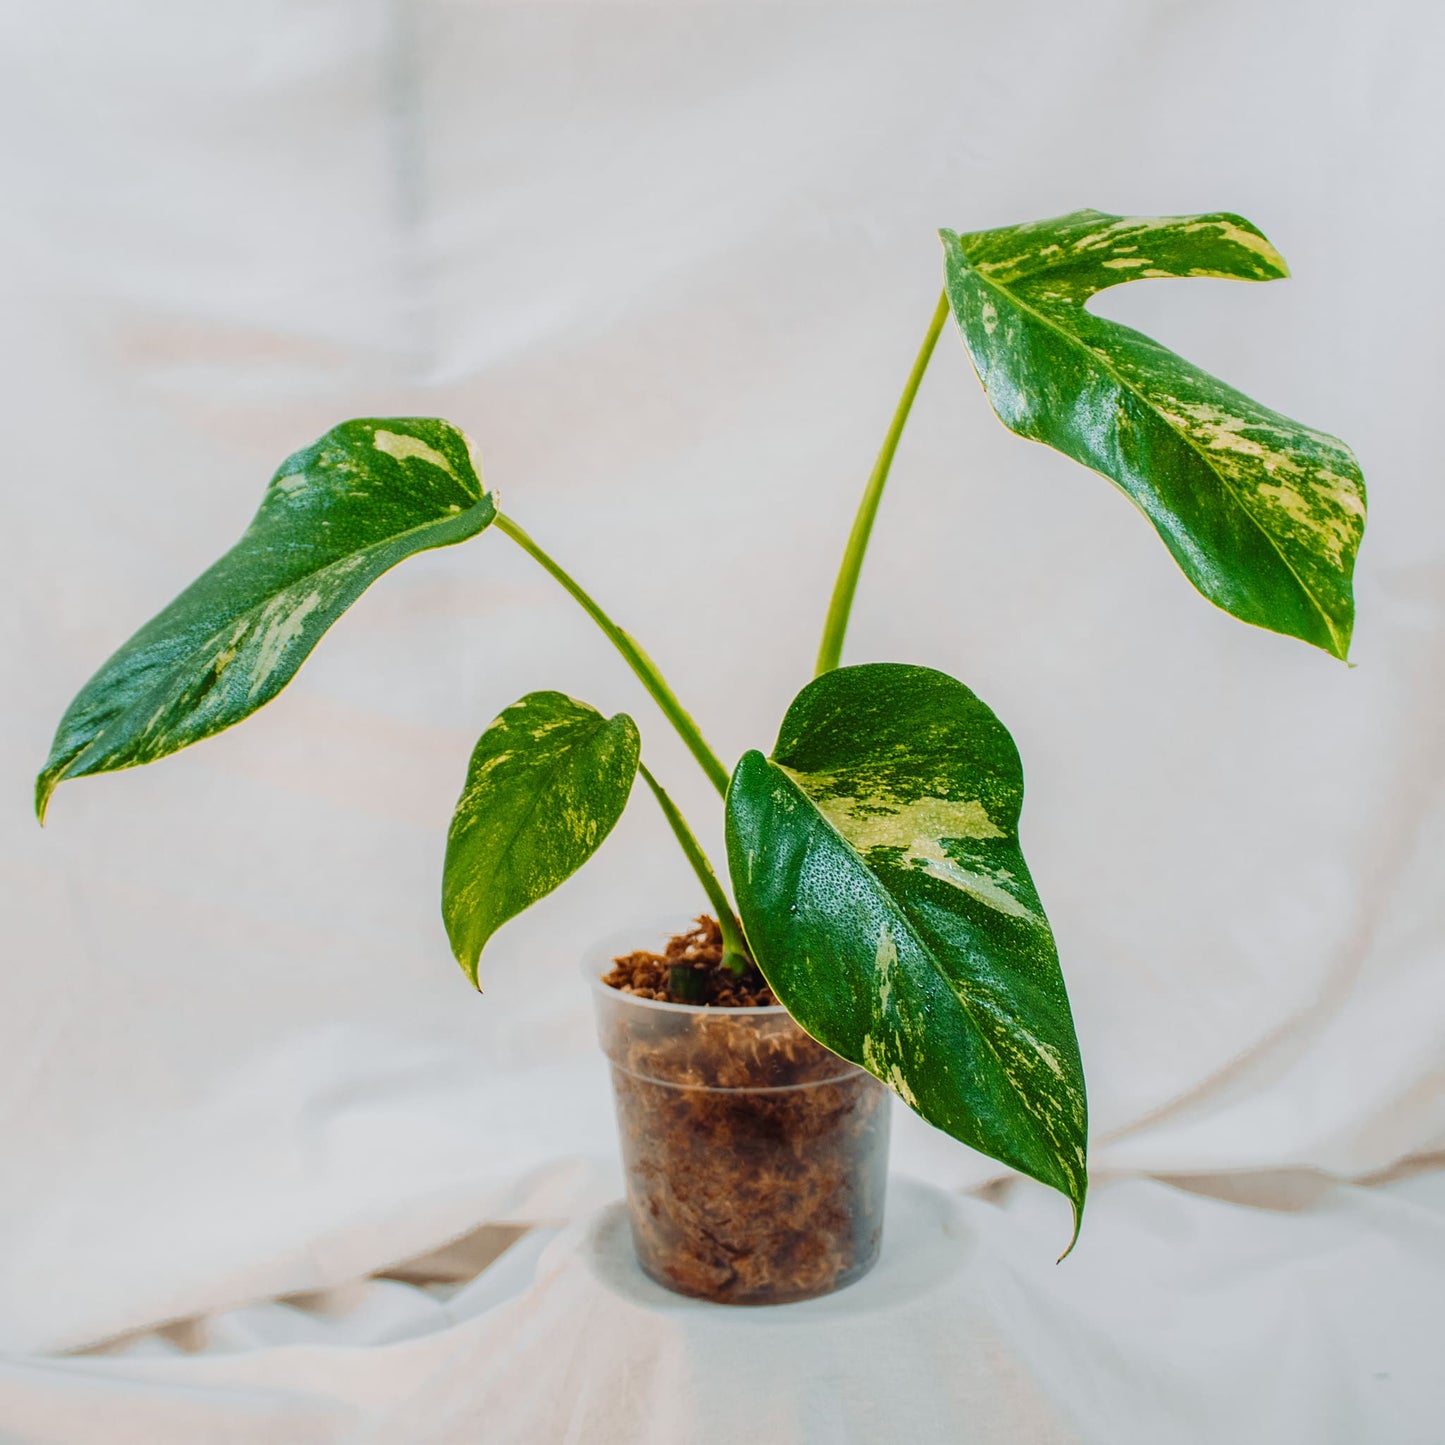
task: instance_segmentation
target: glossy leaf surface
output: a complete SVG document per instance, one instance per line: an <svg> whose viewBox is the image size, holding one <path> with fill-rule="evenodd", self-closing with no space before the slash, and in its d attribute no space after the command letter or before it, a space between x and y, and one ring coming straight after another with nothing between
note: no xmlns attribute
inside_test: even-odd
<svg viewBox="0 0 1445 1445"><path fill-rule="evenodd" d="M449 833L444 869L442 910L454 954L475 984L480 953L496 929L562 883L595 853L622 814L638 771L640 746L637 726L625 713L606 719L592 707L553 691L532 692L504 711L484 732L476 745Z"/></svg>
<svg viewBox="0 0 1445 1445"><path fill-rule="evenodd" d="M959 1139L1065 1193L1080 1215L1086 1189L1087 1112L1081 1062L1052 934L1017 841L1023 774L1013 741L994 715L966 686L941 673L916 666L878 664L835 669L812 682L789 707L771 759L750 751L734 771L727 808L728 856L735 894L753 955L778 997L810 1035L891 1085L925 1119Z"/></svg>
<svg viewBox="0 0 1445 1445"><path fill-rule="evenodd" d="M1300 638L1345 658L1353 624L1352 570L1365 518L1364 481L1352 452L1337 439L1271 411L1133 329L1089 313L1087 300L1107 287L1140 278L1205 276L1264 281L1288 275L1283 259L1252 224L1233 214L1134 219L1085 210L1052 220L962 235L943 230L947 293L955 319L997 416L1014 432L1047 444L1114 480L1145 513L1191 582L1211 601L1247 622Z"/></svg>
<svg viewBox="0 0 1445 1445"><path fill-rule="evenodd" d="M440 419L347 421L283 462L266 490L260 509L237 544L116 652L82 690L64 715L36 787L36 812L43 818L49 797L60 780L148 763L235 724L270 700L284 687L333 621L384 571L417 552L462 541L485 529L497 512L484 490L465 435Z"/></svg>

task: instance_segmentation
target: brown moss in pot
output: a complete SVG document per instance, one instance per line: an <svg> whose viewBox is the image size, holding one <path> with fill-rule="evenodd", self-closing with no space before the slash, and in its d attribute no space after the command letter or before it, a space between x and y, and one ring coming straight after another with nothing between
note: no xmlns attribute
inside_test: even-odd
<svg viewBox="0 0 1445 1445"><path fill-rule="evenodd" d="M704 916L658 953L635 952L615 960L599 1000L604 1046L611 1059L635 1250L644 1272L673 1291L728 1304L770 1304L799 1300L835 1290L861 1277L876 1260L881 1238L889 1121L887 1092L874 1078L814 1042L780 1007L751 961L741 976L724 965L723 935L717 921Z"/></svg>

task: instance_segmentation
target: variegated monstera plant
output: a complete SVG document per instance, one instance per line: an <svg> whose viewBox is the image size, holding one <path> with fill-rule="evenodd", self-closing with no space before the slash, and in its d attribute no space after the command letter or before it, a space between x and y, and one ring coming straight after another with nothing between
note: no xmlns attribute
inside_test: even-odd
<svg viewBox="0 0 1445 1445"><path fill-rule="evenodd" d="M1078 1222L1087 1189L1087 1115L1082 1067L1053 936L1017 842L1023 771L1009 732L962 682L920 666L838 666L857 579L891 462L921 379L950 311L999 419L1110 478L1134 500L1200 593L1240 619L1346 656L1353 619L1351 572L1365 517L1364 483L1351 451L1336 439L1268 410L1139 333L1088 311L1097 292L1135 278L1203 276L1263 280L1286 276L1284 260L1252 224L1228 214L1138 219L1091 212L965 235L943 231L946 284L863 496L827 616L815 677L790 705L770 754L751 750L729 772L643 650L493 499L468 438L441 419L347 421L282 463L241 541L108 660L66 711L36 788L39 815L62 780L153 761L236 723L278 694L335 619L374 579L407 556L495 529L515 541L573 596L623 656L726 801L727 853L737 912L691 831L641 757L638 726L555 692L531 693L502 712L477 742L449 835L441 907L456 957L475 983L481 950L497 928L557 886L597 850L621 814L639 772L659 803L719 918L732 963L750 952L777 996L808 1033L885 1081L931 1124L1066 1194Z"/></svg>

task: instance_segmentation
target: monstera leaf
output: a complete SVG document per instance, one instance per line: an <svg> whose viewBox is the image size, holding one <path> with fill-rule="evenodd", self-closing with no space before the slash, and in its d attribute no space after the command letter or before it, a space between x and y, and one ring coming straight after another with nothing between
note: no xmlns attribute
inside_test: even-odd
<svg viewBox="0 0 1445 1445"><path fill-rule="evenodd" d="M1062 1191L1074 1205L1076 1234L1086 1189L1087 1113L1081 1064L1054 941L1016 839L1023 785L1018 752L998 719L967 687L941 673L913 665L864 665L826 672L797 696L784 719L773 755L745 754L733 776L727 803L727 856L748 944L771 988L801 1025L820 1042L886 1081L925 1119L966 1143Z"/></svg>
<svg viewBox="0 0 1445 1445"><path fill-rule="evenodd" d="M1345 658L1353 625L1352 569L1365 518L1365 486L1356 460L1344 443L1265 408L1136 331L1088 312L1086 302L1106 287L1141 278L1199 276L1265 280L1288 275L1283 259L1252 224L1233 214L1134 219L1083 210L1054 220L961 235L944 230L947 296L976 369L998 418L1020 435L1044 442L1116 481L1148 517L1187 576L1208 599L1247 622L1297 637Z"/></svg>
<svg viewBox="0 0 1445 1445"><path fill-rule="evenodd" d="M232 549L116 652L82 690L64 715L36 786L36 810L42 820L53 789L64 779L151 762L240 721L275 696L295 673L327 628L381 574L413 553L462 541L485 529L497 514L491 496L485 495L466 436L444 421L423 419L346 421L280 465L250 526Z"/></svg>
<svg viewBox="0 0 1445 1445"><path fill-rule="evenodd" d="M566 880L598 849L624 810L639 766L639 733L633 720L623 713L606 720L594 709L556 691L531 692L506 710L487 728L476 745L450 830L444 868L442 911L454 954L475 985L481 951L495 930Z"/></svg>

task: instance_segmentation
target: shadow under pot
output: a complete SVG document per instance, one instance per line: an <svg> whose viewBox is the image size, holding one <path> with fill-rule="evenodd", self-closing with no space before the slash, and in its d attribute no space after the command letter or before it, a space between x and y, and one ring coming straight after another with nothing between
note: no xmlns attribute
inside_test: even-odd
<svg viewBox="0 0 1445 1445"><path fill-rule="evenodd" d="M592 984L601 1044L611 1063L632 1236L640 1267L651 1279L676 1292L720 1303L760 1305L799 1301L838 1290L862 1277L876 1261L882 1236L890 1115L888 1091L874 1077L815 1043L780 1006L737 1008L686 1005L636 997L602 983L600 966L586 969Z"/></svg>

